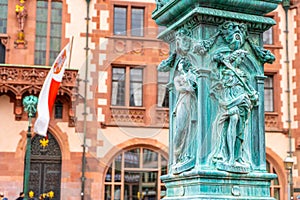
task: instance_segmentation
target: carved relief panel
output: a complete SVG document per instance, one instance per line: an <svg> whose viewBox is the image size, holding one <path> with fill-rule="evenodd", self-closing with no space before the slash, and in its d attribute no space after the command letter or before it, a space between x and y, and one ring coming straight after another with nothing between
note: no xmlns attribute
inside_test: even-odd
<svg viewBox="0 0 300 200"><path fill-rule="evenodd" d="M257 139L264 134L262 127L264 123L263 112L263 83L264 77L262 64L266 62L271 63L275 59L271 52L260 47L257 41L259 35L250 35L248 24L231 21L225 21L217 28L209 27L205 30L193 27L191 23L178 29L174 34L174 39L171 43L174 49L169 58L159 65L158 70L163 71L170 71L171 76L169 85L171 102L170 111L172 115L170 128L171 140L174 145L172 155L172 173L177 174L194 168L197 162L201 165L215 169L237 173L247 173L264 165L261 159L252 154L259 148ZM191 32L196 30L207 34L204 39L200 39Z"/></svg>

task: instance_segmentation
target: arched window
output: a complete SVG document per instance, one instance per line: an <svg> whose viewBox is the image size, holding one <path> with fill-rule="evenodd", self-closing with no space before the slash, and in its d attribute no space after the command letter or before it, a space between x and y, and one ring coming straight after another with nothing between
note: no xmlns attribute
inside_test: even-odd
<svg viewBox="0 0 300 200"><path fill-rule="evenodd" d="M115 157L113 161L110 165L105 175L105 185L104 200L135 200L144 199L153 200L160 199L164 196L165 192L165 188L159 177L167 173L167 159L159 152L143 147L132 149L123 151Z"/></svg>
<svg viewBox="0 0 300 200"><path fill-rule="evenodd" d="M279 179L280 178L277 178L271 181L271 183L270 192L272 197L273 197L277 200L281 200L284 198L282 197L281 196L281 185ZM273 163L271 163L267 161L267 171L271 173L273 173L277 175L277 172L275 168L272 164Z"/></svg>

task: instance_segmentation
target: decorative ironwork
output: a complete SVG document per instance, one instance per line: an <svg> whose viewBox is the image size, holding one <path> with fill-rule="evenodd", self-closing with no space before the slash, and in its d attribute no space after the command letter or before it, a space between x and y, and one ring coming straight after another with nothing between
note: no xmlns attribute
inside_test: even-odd
<svg viewBox="0 0 300 200"><path fill-rule="evenodd" d="M62 157L60 148L58 143L55 139L52 134L48 133L48 139L49 141L47 146L43 147L40 144L40 140L44 140L42 136L37 135L32 139L31 158L31 165L30 174L29 189L35 193L34 197L38 198L39 195L44 194L51 195L53 200L60 200L61 171L61 162Z"/></svg>
<svg viewBox="0 0 300 200"><path fill-rule="evenodd" d="M40 159L45 157L43 156L48 156L45 158L49 159L49 158L53 159L57 159L61 158L61 151L58 143L52 135L53 134L48 133L48 139L49 141L47 146L43 147L40 144L40 140L43 140L44 138L44 137L36 134L32 140L32 148L31 153L32 159Z"/></svg>
<svg viewBox="0 0 300 200"><path fill-rule="evenodd" d="M44 138L42 139L40 139L40 146L42 146L44 148L48 146L49 140Z"/></svg>

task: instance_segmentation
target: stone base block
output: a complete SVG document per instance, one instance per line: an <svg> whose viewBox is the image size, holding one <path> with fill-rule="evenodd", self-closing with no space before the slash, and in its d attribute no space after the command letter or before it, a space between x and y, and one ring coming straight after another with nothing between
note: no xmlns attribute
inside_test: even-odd
<svg viewBox="0 0 300 200"><path fill-rule="evenodd" d="M200 171L192 171L183 173L179 175L166 175L161 177L167 188L166 195L163 200L218 200L220 199L225 200L274 200L274 198L270 197L270 181L277 176L274 174L258 172L253 172L246 174L238 174L215 170L202 170Z"/></svg>

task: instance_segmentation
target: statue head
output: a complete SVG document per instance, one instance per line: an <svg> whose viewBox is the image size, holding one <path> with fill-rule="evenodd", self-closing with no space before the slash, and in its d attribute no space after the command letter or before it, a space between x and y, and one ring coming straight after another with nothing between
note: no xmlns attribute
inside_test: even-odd
<svg viewBox="0 0 300 200"><path fill-rule="evenodd" d="M191 63L189 62L190 61L184 58L182 58L179 62L177 66L177 70L181 73L183 73L183 74L188 72L188 71L191 67Z"/></svg>
<svg viewBox="0 0 300 200"><path fill-rule="evenodd" d="M220 31L223 38L228 45L231 50L235 50L240 49L245 42L247 35L247 28L246 24L242 24L234 22L228 21L227 21L220 26Z"/></svg>
<svg viewBox="0 0 300 200"><path fill-rule="evenodd" d="M187 54L190 49L191 45L191 40L192 42L191 35L191 31L185 28L182 28L178 30L176 34L176 51L179 55L184 56Z"/></svg>

